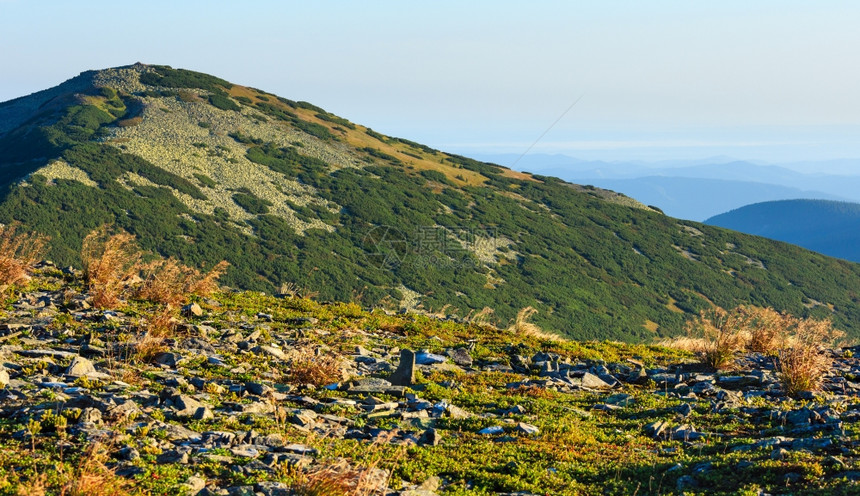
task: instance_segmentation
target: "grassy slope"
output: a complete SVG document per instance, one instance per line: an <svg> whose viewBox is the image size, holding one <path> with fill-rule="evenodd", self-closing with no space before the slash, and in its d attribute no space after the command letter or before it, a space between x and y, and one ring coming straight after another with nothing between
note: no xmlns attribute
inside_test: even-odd
<svg viewBox="0 0 860 496"><path fill-rule="evenodd" d="M91 144L123 119L137 97L99 90L0 138L0 144L19 154L0 165L9 179L44 163L45 149L88 173L101 187L92 189L76 181L58 179L53 185L34 175L27 186L9 188L0 206L0 220L16 219L54 239L51 257L61 264L75 264L82 236L102 223L112 222L137 235L143 247L202 266L225 258L233 264L225 280L233 286L271 291L284 281L315 291L325 300L356 300L365 305L399 306L402 285L421 293L424 309L463 315L489 306L498 322L505 325L521 307L532 306L540 311L533 320L550 330L581 338L644 340L680 332L688 315L712 303L728 307L743 303L771 306L800 315L830 316L853 336L860 335L860 317L853 288L860 286L859 267L785 245L605 201L606 193L438 152L418 144L380 135L303 102L294 102L203 75L190 77L159 67L173 89L191 84L234 97L227 105L248 105L290 133L300 128L321 138L315 142L348 153L366 166L329 171L312 160L302 159L303 149L292 147L300 160L288 163L287 175L315 188L321 198L341 207L339 213L296 207L297 214L337 227L332 234L317 229L298 234L280 217L258 210L249 222L257 236L253 238L228 218L191 211L172 191L206 197L193 178L180 177L112 146ZM443 235L443 242L417 249L416 243L423 235L439 236L427 226L446 226L466 240L490 242L499 249L488 263ZM380 225L393 227L406 244L394 247L401 263L386 268L365 237ZM116 179L131 169L154 184L124 188ZM33 134L41 139L29 148L15 146L15 139ZM160 92L160 98L182 99L172 88ZM243 143L259 153L265 143ZM250 205L255 199L239 195Z"/></svg>
<svg viewBox="0 0 860 496"><path fill-rule="evenodd" d="M435 475L446 480L445 495L480 495L519 491L558 495L681 494L676 481L693 473L700 486L683 494L820 494L856 494L837 476L858 467L857 447L844 450L837 461L826 450L796 451L774 460L771 448L732 450L784 433L784 422L761 413L777 407L784 412L811 404L789 400L776 407L760 396L743 400L743 407L723 408L716 414L707 398L678 399L688 391L629 385L617 391L564 393L538 386L511 388L505 384L524 380L521 374L478 370L467 373L437 370L420 379L414 389L418 397L433 402L445 401L476 415L469 418L405 419L387 415L371 415L356 406L329 405L317 411L344 417L353 426L419 434L432 424L443 437L439 446L407 446L316 436L302 431L270 414L225 414L220 411L257 400L227 391L235 385L273 377L275 386L296 396L276 404L282 413L305 407L302 396L323 400L358 398L343 391L307 389L291 376L289 362L243 351L218 351L229 367L208 366L205 357L186 356L175 372L184 377L205 378L207 400L218 412L215 418L200 420L166 418L197 431L239 432L252 429L259 435L283 436L286 443L304 443L319 450L318 461L344 457L357 467L378 466L392 471L391 486L418 484ZM605 364L612 368L630 366L630 357L651 368L690 360L684 353L661 348L602 342L548 342L486 326L456 324L420 316L388 316L379 311L368 313L351 304L322 305L309 299L278 299L252 292L230 292L201 303L206 315L181 322L190 330L202 322L214 329L204 338L216 343L241 323L246 333L264 329L259 343L285 342L308 353L322 349L325 356L348 358L356 346L377 350L409 347L437 352L469 342L476 364L505 364L515 355L530 356L538 351L559 354L561 360ZM65 406L50 388L22 400L29 408L1 419L2 447L0 458L0 494L29 494L40 482L51 492L85 474L97 480L112 480L108 471L86 463L88 441L56 428L58 418L65 418L72 427L81 410ZM105 428L116 433L102 461L114 467L120 447L129 446L140 450L130 494L181 494L181 484L194 474L219 485L251 485L264 481L299 484L301 471L285 465L245 474L233 469L252 460L224 449L192 454L192 463L156 462L158 455L173 445L157 442L164 438L164 408L150 404L130 419L106 423ZM100 371L133 384L126 390L107 380L77 380L74 385L96 394L109 389L123 395L163 389L164 368L143 362L110 356L95 361ZM51 346L97 338L108 348L130 339L127 325L106 325L99 311L74 320L64 308L41 333L62 337ZM696 441L655 439L645 434L643 426L656 420L691 423L708 436ZM82 289L79 282L58 280L59 272L49 270L22 290L63 291L73 300ZM155 308L145 301L132 301L118 310L134 319L148 316ZM839 443L856 446L857 424L848 422ZM22 372L29 378L48 366L43 360L30 359ZM615 410L598 410L591 407L618 399L619 392L630 396ZM531 437L517 432L516 421L534 424L541 432ZM0 324L13 313L12 298L5 298L0 309ZM505 433L490 436L478 434L479 429L493 425L505 425ZM679 421L674 412L686 403L693 407L689 418ZM524 413L498 416L498 411L519 405ZM26 334L6 342L31 347ZM317 319L312 331L306 328L306 319ZM229 462L206 459L216 454ZM381 400L398 401L393 397L379 395ZM261 311L272 318L261 321ZM190 337L179 333L177 341Z"/></svg>

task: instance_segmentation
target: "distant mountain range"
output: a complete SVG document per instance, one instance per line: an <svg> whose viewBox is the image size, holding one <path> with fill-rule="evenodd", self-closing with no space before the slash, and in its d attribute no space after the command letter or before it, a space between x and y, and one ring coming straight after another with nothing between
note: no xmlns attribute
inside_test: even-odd
<svg viewBox="0 0 860 496"><path fill-rule="evenodd" d="M753 204L718 215L706 220L707 224L787 242L824 254L860 263L860 204L854 203L817 200L785 200Z"/></svg>
<svg viewBox="0 0 860 496"><path fill-rule="evenodd" d="M520 158L516 154L478 155L481 159L507 165L516 163L516 169L554 176L570 181L618 191L643 203L658 207L668 215L700 221L715 215L750 204L778 200L802 198L860 202L860 160L844 160L813 163L807 162L777 166L720 157L697 161L670 161L653 163L584 161L562 155L531 154ZM821 170L830 170L831 174L823 174Z"/></svg>

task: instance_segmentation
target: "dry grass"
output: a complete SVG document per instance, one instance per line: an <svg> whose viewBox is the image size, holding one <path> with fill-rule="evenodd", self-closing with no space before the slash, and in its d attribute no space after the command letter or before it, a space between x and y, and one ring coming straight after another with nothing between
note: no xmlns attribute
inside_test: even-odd
<svg viewBox="0 0 860 496"><path fill-rule="evenodd" d="M837 340L844 336L843 332L833 329L830 320L799 319L772 309L747 306L741 306L729 311L716 307L702 312L698 318L688 324L688 336L665 341L659 344L698 353L702 356L702 361L715 369L725 369L733 365L735 354L740 351L764 353L777 355L777 372L785 392L792 396L800 392L818 390L826 373L832 365L824 348L835 345Z"/></svg>
<svg viewBox="0 0 860 496"><path fill-rule="evenodd" d="M544 331L537 325L528 321L533 315L538 313L538 310L530 306L528 306L519 311L513 323L508 327L508 331L521 336L528 336L536 338L540 340L553 341L566 341L563 337Z"/></svg>
<svg viewBox="0 0 860 496"><path fill-rule="evenodd" d="M326 465L298 475L291 488L298 496L366 496L386 494L391 470L380 469L382 465L395 466L404 453L404 448L400 447L386 459L386 448L395 434L391 433L382 436L369 446L362 444L356 445L355 449L361 452L352 453L354 459L362 460L356 465L352 465L344 459L337 459Z"/></svg>
<svg viewBox="0 0 860 496"><path fill-rule="evenodd" d="M72 475L71 480L63 486L60 494L64 496L125 496L130 494L131 482L117 475L104 464L109 460L108 448L103 444L95 441L87 450L81 458L81 464Z"/></svg>
<svg viewBox="0 0 860 496"><path fill-rule="evenodd" d="M19 283L27 280L30 267L45 253L48 238L32 233L19 233L21 225L17 223L8 225L0 226L0 288Z"/></svg>
<svg viewBox="0 0 860 496"><path fill-rule="evenodd" d="M825 347L834 345L845 333L832 328L832 323L828 320L801 319L793 322L790 344L779 351L777 366L778 375L784 390L787 394L792 396L804 391L815 391L820 388L824 375L832 366L831 360L826 354Z"/></svg>
<svg viewBox="0 0 860 496"><path fill-rule="evenodd" d="M140 362L149 363L160 353L168 350L165 341L168 336L172 335L175 328L176 320L176 310L167 304L154 310L152 314L146 316L140 325L137 341L133 345L134 354L133 358Z"/></svg>
<svg viewBox="0 0 860 496"><path fill-rule="evenodd" d="M177 306L186 303L190 295L194 294L207 297L218 289L217 280L225 271L230 264L223 260L207 273L203 274L196 269L183 265L173 258L155 260L142 266L143 282L137 289L135 293L136 297L169 306Z"/></svg>
<svg viewBox="0 0 860 496"><path fill-rule="evenodd" d="M343 377L341 365L342 361L338 355L331 353L322 353L309 347L302 350L297 350L297 356L292 362L290 368L290 378L293 383L302 384L311 384L315 386L322 386L342 381Z"/></svg>
<svg viewBox="0 0 860 496"><path fill-rule="evenodd" d="M124 231L111 235L108 226L103 226L91 232L84 240L81 255L84 267L84 275L86 283L93 299L93 305L98 308L113 308L119 303L121 295L131 279L138 274L140 267L141 253L134 242L134 236Z"/></svg>
<svg viewBox="0 0 860 496"><path fill-rule="evenodd" d="M688 344L698 341L701 347L697 352L702 356L703 362L716 370L730 368L733 364L735 354L743 348L745 344L744 331L747 316L737 311L730 312L718 307L714 307L708 310L703 310L697 318L688 324L688 337L692 339Z"/></svg>
<svg viewBox="0 0 860 496"><path fill-rule="evenodd" d="M771 353L784 347L789 333L791 318L772 309L748 306L741 306L736 310L744 315L745 323L744 329L746 342L745 347L748 351L763 353Z"/></svg>

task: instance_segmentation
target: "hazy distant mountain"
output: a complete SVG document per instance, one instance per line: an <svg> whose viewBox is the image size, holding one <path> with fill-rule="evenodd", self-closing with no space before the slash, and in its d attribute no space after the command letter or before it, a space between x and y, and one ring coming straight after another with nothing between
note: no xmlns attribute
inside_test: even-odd
<svg viewBox="0 0 860 496"><path fill-rule="evenodd" d="M860 204L819 200L786 200L760 203L746 206L709 218L705 223L791 243L824 254L860 263Z"/></svg>
<svg viewBox="0 0 860 496"><path fill-rule="evenodd" d="M284 282L319 293L321 300L351 301L392 310L417 306L459 317L489 307L501 324L508 324L520 309L531 306L540 311L532 320L548 329L579 338L638 340L680 333L687 318L713 303L726 307L751 303L805 315L832 316L839 326L860 336L860 308L849 297L860 284L860 266L778 242L665 216L623 195L546 176L535 176L441 151L404 139L386 136L305 102L295 101L204 74L167 67L137 64L103 71L89 71L54 88L0 104L0 222L20 221L28 230L51 236L51 257L57 264L78 264L82 238L100 224L111 223L134 234L142 247L199 267L225 259L232 264L221 281L238 288L274 291ZM832 305L837 314L824 307L808 308L812 299Z"/></svg>
<svg viewBox="0 0 860 496"><path fill-rule="evenodd" d="M531 154L521 157L511 154L498 155L478 155L482 159L508 165L515 163L518 170L555 176L569 181L611 189L632 197L646 204L657 206L670 216L699 220L745 205L767 201L802 198L853 201L860 201L860 161L848 160L798 163L781 166L732 159L728 157L714 157L697 161L619 162L585 161L563 155ZM850 174L853 163L857 163L856 174Z"/></svg>
<svg viewBox="0 0 860 496"><path fill-rule="evenodd" d="M701 221L715 215L753 203L765 201L799 198L842 200L842 198L817 191L808 191L772 184L726 180L679 177L664 177L652 176L633 179L592 179L583 181L598 187L605 188L622 193L648 205L657 206L668 215L675 217Z"/></svg>

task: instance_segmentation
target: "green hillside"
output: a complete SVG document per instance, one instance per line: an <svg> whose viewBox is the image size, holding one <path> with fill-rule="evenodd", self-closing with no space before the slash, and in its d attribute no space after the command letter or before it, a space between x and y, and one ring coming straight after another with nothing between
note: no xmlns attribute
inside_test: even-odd
<svg viewBox="0 0 860 496"><path fill-rule="evenodd" d="M142 247L202 267L226 258L232 266L222 281L235 287L275 292L284 284L318 294L322 300L349 300L390 309L417 308L462 318L489 306L497 322L505 326L522 307L537 308L533 321L546 329L574 337L638 341L679 333L690 314L713 303L727 307L743 303L774 307L804 316L832 316L837 326L860 337L860 318L854 290L860 286L860 266L819 255L793 246L665 216L621 195L548 177L533 176L432 149L408 140L385 136L305 102L294 101L195 72L139 64L115 69L87 72L55 88L0 104L0 223L16 220L52 238L51 258L58 264L76 265L83 236L103 223L113 223L137 236Z"/></svg>

